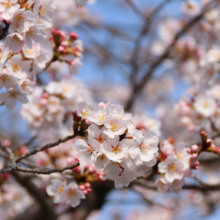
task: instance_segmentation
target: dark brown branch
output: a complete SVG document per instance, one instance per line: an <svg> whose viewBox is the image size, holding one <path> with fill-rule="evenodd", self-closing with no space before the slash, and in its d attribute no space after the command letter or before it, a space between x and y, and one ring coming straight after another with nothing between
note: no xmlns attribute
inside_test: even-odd
<svg viewBox="0 0 220 220"><path fill-rule="evenodd" d="M62 172L69 169L73 169L79 166L79 163L74 164L61 168L42 169L38 168L25 168L21 166L20 167L17 163L26 158L37 153L56 146L67 141L72 139L84 133L84 131L81 131L73 135L68 136L62 139L58 139L58 140L52 143L47 144L40 148L38 148L34 150L29 151L23 155L15 159L14 155L11 149L4 146L3 147L0 141L0 148L10 156L6 157L8 158L12 165L12 166L9 167L4 169L0 169L0 173L4 173L16 171L21 172L28 173L41 174L48 175L52 173ZM27 165L29 164L25 162L24 164Z"/></svg>
<svg viewBox="0 0 220 220"><path fill-rule="evenodd" d="M73 169L79 166L79 163L75 163L77 164L74 164L61 168L44 169L39 169L33 168L35 169L20 167L22 166L17 166L15 170L16 171L27 173L31 173L38 174L48 175L54 173L62 172L66 170Z"/></svg>

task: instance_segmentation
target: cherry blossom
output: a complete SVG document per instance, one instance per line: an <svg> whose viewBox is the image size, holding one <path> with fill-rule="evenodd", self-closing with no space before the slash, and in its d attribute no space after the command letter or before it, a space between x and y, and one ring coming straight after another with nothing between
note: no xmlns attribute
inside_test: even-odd
<svg viewBox="0 0 220 220"><path fill-rule="evenodd" d="M174 155L170 155L172 156L168 156L167 159L163 162L159 163L159 172L166 174L164 176L167 181L171 183L172 182L176 179L180 180L181 179L183 178L183 171L184 167L181 161L177 160L177 157Z"/></svg>
<svg viewBox="0 0 220 220"><path fill-rule="evenodd" d="M27 103L28 101L27 97L18 90L16 89L11 88L10 90L9 88L9 90L5 92L0 94L0 101L5 103L5 106L10 110L11 110L16 106L16 102L18 101L22 103Z"/></svg>
<svg viewBox="0 0 220 220"><path fill-rule="evenodd" d="M7 70L16 77L20 79L25 78L28 76L28 73L31 67L31 61L27 60L22 60L22 56L20 54L16 54L18 55L14 55L8 62L7 60L6 66Z"/></svg>
<svg viewBox="0 0 220 220"><path fill-rule="evenodd" d="M24 38L21 34L17 33L13 33L9 35L8 35L5 40L5 46L9 47L9 49L16 53L23 48L25 41L24 43Z"/></svg>
<svg viewBox="0 0 220 220"><path fill-rule="evenodd" d="M8 20L9 20L13 17L14 13L18 10L20 6L17 2L19 1L16 0L1 0L0 3L0 12L2 12L2 15L3 19Z"/></svg>

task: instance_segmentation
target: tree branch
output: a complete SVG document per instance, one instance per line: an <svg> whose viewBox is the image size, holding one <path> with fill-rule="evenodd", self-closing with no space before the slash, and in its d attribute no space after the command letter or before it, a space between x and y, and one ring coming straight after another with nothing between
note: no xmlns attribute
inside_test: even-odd
<svg viewBox="0 0 220 220"><path fill-rule="evenodd" d="M41 174L48 175L52 173L62 172L69 169L73 169L79 166L79 163L77 163L61 168L42 169L38 168L25 168L17 164L17 163L26 158L37 153L48 149L54 147L58 145L74 138L80 135L83 135L85 131L81 131L77 133L76 133L73 135L68 136L62 139L58 139L58 140L52 143L47 144L40 148L38 148L34 150L29 151L23 155L15 159L14 155L11 149L7 147L3 146L2 145L0 141L0 148L10 156L8 158L12 165L7 168L3 169L0 169L0 173L4 173L16 171L27 173ZM25 165L28 165L28 163L25 163Z"/></svg>

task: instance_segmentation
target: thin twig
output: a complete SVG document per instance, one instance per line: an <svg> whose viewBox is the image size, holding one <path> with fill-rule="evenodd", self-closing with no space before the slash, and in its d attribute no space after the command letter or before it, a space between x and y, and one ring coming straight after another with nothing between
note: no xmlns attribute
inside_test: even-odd
<svg viewBox="0 0 220 220"><path fill-rule="evenodd" d="M58 139L58 140L52 143L47 144L40 148L35 149L27 152L23 155L15 159L15 161L16 163L24 159L25 158L26 158L39 152L44 151L50 148L52 148L60 144L61 143L63 143L76 137L83 134L84 132L84 131L82 132L80 134L80 132L66 137L62 139Z"/></svg>

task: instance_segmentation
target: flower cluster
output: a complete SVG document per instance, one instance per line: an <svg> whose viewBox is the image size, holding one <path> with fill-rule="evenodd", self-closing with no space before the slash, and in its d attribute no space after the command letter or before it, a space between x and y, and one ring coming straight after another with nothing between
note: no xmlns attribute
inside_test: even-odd
<svg viewBox="0 0 220 220"><path fill-rule="evenodd" d="M51 34L50 41L52 42L54 53L54 60L59 60L59 61L67 63L69 67L69 71L71 74L75 74L78 72L78 68L81 67L82 63L81 63L80 59L82 56L83 49L81 40L78 40L78 36L75 32L71 32L69 35L64 32L59 30L53 29L52 32L52 36Z"/></svg>
<svg viewBox="0 0 220 220"><path fill-rule="evenodd" d="M54 28L62 29L60 28L64 26L69 27L70 27L78 25L81 22L85 22L92 23L97 22L97 17L95 13L91 14L91 12L85 7L79 7L75 0L65 0L65 4L63 4L63 2L59 0L54 0L54 4L56 8L55 13L56 15L53 20L53 24ZM96 0L90 0L87 2L92 4L96 2Z"/></svg>
<svg viewBox="0 0 220 220"><path fill-rule="evenodd" d="M10 180L3 184L0 184L0 190L1 194L0 201L0 208L1 218L4 219L12 219L21 214L28 208L30 208L34 203L34 202L33 198L29 195L27 190L23 187L10 178Z"/></svg>
<svg viewBox="0 0 220 220"><path fill-rule="evenodd" d="M188 153L184 143L182 143L175 145L174 144L172 140L167 140L161 145L160 149L160 153L158 166L158 170L161 175L160 177L155 183L159 191L163 191L164 192L168 190L168 189L176 193L180 192L184 183L184 177L189 177L190 175L190 161L191 155Z"/></svg>
<svg viewBox="0 0 220 220"><path fill-rule="evenodd" d="M87 165L92 163L95 164L96 168L104 172L106 178L114 180L116 189L124 186L128 186L130 182L136 179L138 167L144 164L149 167L155 165L156 161L159 140L156 133L152 131L147 131L144 136L141 131L136 129L132 121L132 115L124 113L124 110L122 106L108 103L108 104L101 103L97 106L90 105L83 102L78 104L77 112L78 116L86 120L88 124L92 124L88 128L88 136L86 140L80 138L76 140L73 146L76 150L82 153L79 158L80 165L82 169Z"/></svg>
<svg viewBox="0 0 220 220"><path fill-rule="evenodd" d="M52 179L52 184L47 186L46 190L47 190L48 195L53 196L54 198L54 203L64 203L68 204L73 207L75 207L78 205L79 205L81 199L84 199L85 197L84 193L79 189L78 184L77 184L74 182L72 182L67 185L66 182L61 181L58 179Z"/></svg>
<svg viewBox="0 0 220 220"><path fill-rule="evenodd" d="M0 0L0 12L5 25L9 27L9 33L1 44L0 47L1 54L0 65L1 70L0 73L0 90L3 86L6 88L6 92L0 94L0 101L5 104L6 107L11 110L16 106L16 102L27 103L28 101L26 94L30 93L33 89L36 73L45 68L47 63L52 59L53 53L51 44L48 40L48 33L47 29L52 27L52 20L54 12L53 0L46 1L44 0L35 1L27 0L23 1L13 0Z"/></svg>
<svg viewBox="0 0 220 220"><path fill-rule="evenodd" d="M72 130L72 110L76 108L77 104L78 103L86 99L88 100L92 100L90 95L86 88L82 88L81 82L75 79L63 79L59 82L52 82L47 85L44 90L42 87L36 87L33 93L29 97L29 103L22 106L21 114L28 122L30 127L33 131L37 131L42 132L42 135L45 135L45 130L47 130L46 136L48 137L48 129L53 129L51 132L60 134L61 133L63 134L67 132ZM50 135L54 137L51 133ZM65 122L65 125L62 123Z"/></svg>
<svg viewBox="0 0 220 220"><path fill-rule="evenodd" d="M220 86L217 84L213 84L212 86L205 90L201 88L190 88L189 93L190 97L184 97L171 109L169 111L164 121L166 126L170 126L170 135L177 140L180 141L188 142L187 144L191 145L200 141L200 137L199 133L203 130L209 133L211 137L216 135L220 127L220 119L219 121L220 107L219 103L220 101ZM173 123L170 121L171 117L174 118ZM176 131L180 131L177 133ZM180 137L184 137L184 139Z"/></svg>

